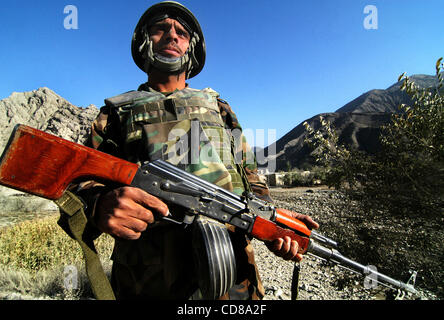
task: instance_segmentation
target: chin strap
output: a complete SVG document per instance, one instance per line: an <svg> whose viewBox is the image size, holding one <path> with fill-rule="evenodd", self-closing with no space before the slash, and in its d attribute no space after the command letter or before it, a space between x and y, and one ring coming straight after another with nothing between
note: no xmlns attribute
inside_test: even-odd
<svg viewBox="0 0 444 320"><path fill-rule="evenodd" d="M67 216L67 220L70 232L74 238L79 244L83 253L85 261L86 272L89 279L94 296L99 300L115 300L115 296L109 281L103 269L92 240L87 240L83 238L83 235L88 221L84 211L84 206L82 201L72 193L68 191L66 191L61 198L54 201Z"/></svg>

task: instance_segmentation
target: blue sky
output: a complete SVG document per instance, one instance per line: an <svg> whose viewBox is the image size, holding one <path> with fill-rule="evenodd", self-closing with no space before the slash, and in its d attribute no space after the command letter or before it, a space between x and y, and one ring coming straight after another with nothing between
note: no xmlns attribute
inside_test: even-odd
<svg viewBox="0 0 444 320"><path fill-rule="evenodd" d="M434 74L434 62L444 54L444 0L438 0L323 0L306 1L286 0L228 0L220 1L188 0L183 2L198 18L204 31L207 47L207 60L203 71L188 83L195 88L211 87L232 105L244 129L274 131L278 139L303 121L319 113L334 111L361 94L372 89L383 89L393 84L401 73L414 74ZM3 1L0 10L1 31L0 36L0 99L8 97L11 93L34 90L40 87L48 87L75 105L84 107L90 104L101 106L104 98L134 89L141 83L146 81L146 75L133 63L130 51L130 40L137 21L146 9L155 2L143 0L105 1L60 0L56 1ZM63 9L68 5L74 5L77 9L78 29L64 29L64 22L68 15ZM364 21L372 12L363 13L368 4L377 9L377 18L369 22L377 29L365 29ZM253 145L262 144L258 141L249 141ZM264 146L272 143L265 138Z"/></svg>

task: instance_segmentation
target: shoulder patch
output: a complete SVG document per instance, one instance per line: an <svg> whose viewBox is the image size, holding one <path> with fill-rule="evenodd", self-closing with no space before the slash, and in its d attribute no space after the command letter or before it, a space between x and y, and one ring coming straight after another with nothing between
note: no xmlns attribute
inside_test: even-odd
<svg viewBox="0 0 444 320"><path fill-rule="evenodd" d="M125 105L131 104L140 99L143 98L154 95L153 94L153 93L145 91L137 91L134 90L112 97L105 99L104 101L107 106L118 107Z"/></svg>

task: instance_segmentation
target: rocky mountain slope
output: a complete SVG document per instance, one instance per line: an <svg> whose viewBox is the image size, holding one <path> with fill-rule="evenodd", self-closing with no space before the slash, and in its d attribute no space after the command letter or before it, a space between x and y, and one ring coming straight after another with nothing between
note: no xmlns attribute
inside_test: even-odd
<svg viewBox="0 0 444 320"><path fill-rule="evenodd" d="M88 132L91 122L98 113L98 109L93 105L83 108L75 106L48 88L43 87L33 91L20 93L16 92L12 93L9 97L0 101L0 146L2 150L11 132L16 124L25 124L75 142L82 142Z"/></svg>
<svg viewBox="0 0 444 320"><path fill-rule="evenodd" d="M0 152L2 152L16 124L24 124L50 133L75 142L82 143L85 139L90 129L91 123L98 113L98 108L93 105L83 108L75 106L48 88L43 87L29 92L14 92L7 98L0 101ZM51 202L27 195L8 188L0 186L0 205L4 211L32 211L38 208L55 210L55 206Z"/></svg>
<svg viewBox="0 0 444 320"><path fill-rule="evenodd" d="M365 93L333 112L320 114L306 120L316 131L320 126L320 116L332 123L332 127L338 132L339 138L339 142L368 152L373 152L379 149L379 142L378 138L380 131L380 126L388 123L392 113L399 112L398 108L400 104L409 104L411 101L410 97L404 92L400 90L401 83L398 82L383 90L378 89L369 91ZM264 152L268 157L268 161L276 161L276 170L285 170L289 161L291 166L300 168L307 164L313 164L313 159L311 156L311 151L304 142L306 136L305 129L302 123L301 123L277 141L275 144L276 155L268 155L268 146ZM419 87L424 88L436 87L437 83L437 77L426 75L415 75L410 77Z"/></svg>

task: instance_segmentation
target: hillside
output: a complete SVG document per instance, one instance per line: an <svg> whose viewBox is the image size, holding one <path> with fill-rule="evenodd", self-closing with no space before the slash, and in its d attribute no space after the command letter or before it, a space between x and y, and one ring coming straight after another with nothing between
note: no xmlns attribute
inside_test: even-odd
<svg viewBox="0 0 444 320"><path fill-rule="evenodd" d="M16 124L25 124L75 142L82 142L84 138L88 133L91 121L95 118L98 113L98 109L93 105L83 108L75 106L48 88L43 87L29 92L14 92L7 98L0 101L0 150L2 150L12 130Z"/></svg>
<svg viewBox="0 0 444 320"><path fill-rule="evenodd" d="M311 118L306 120L315 130L319 128L320 124L320 116L332 123L332 127L337 131L339 138L339 142L371 153L379 149L379 142L378 137L380 133L380 126L389 123L392 114L399 111L399 104L409 104L411 100L406 93L400 90L401 83L397 82L386 89L376 89L368 91L335 111L336 112L318 114ZM300 168L314 163L314 158L311 156L312 152L304 142L306 135L303 121L281 138L275 142L275 146L265 148L265 154L268 155L268 148L276 150L276 154L268 156L268 161L276 161L276 170L285 170L289 161L291 166ZM415 75L410 77L420 88L428 88L436 86L437 82L436 76L422 75Z"/></svg>

